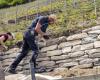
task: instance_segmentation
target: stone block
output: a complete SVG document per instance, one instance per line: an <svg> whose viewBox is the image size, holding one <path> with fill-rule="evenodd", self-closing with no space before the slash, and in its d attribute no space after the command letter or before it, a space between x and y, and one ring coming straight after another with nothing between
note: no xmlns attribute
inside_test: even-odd
<svg viewBox="0 0 100 80"><path fill-rule="evenodd" d="M60 50L56 50L52 51L47 51L46 57L47 56L57 56L62 54L62 51Z"/></svg>
<svg viewBox="0 0 100 80"><path fill-rule="evenodd" d="M63 55L59 56L53 56L52 55L51 60L57 60L55 61L67 59L70 57L67 55Z"/></svg>
<svg viewBox="0 0 100 80"><path fill-rule="evenodd" d="M41 49L41 52L44 52L53 50L57 49L58 45L54 45L46 47L45 47Z"/></svg>
<svg viewBox="0 0 100 80"><path fill-rule="evenodd" d="M92 49L93 47L93 43L91 43L89 44L81 45L81 50L83 50Z"/></svg>
<svg viewBox="0 0 100 80"><path fill-rule="evenodd" d="M71 52L71 47L66 47L62 49L63 54L64 53L68 53Z"/></svg>
<svg viewBox="0 0 100 80"><path fill-rule="evenodd" d="M75 40L84 38L88 36L87 33L79 33L81 34L76 34L68 37L67 39L68 41L71 40Z"/></svg>
<svg viewBox="0 0 100 80"><path fill-rule="evenodd" d="M79 51L77 52L71 53L68 55L72 58L74 58L82 56L85 54L83 51Z"/></svg>

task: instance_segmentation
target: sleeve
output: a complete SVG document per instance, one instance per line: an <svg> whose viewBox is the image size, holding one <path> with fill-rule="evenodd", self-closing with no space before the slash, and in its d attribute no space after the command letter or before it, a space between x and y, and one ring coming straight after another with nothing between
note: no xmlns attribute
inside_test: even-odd
<svg viewBox="0 0 100 80"><path fill-rule="evenodd" d="M42 25L45 23L46 19L45 17L40 17L40 18L38 22Z"/></svg>

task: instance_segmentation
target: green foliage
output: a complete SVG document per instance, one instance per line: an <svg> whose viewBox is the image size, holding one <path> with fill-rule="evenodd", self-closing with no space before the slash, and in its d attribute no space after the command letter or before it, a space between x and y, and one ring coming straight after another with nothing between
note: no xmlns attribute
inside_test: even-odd
<svg viewBox="0 0 100 80"><path fill-rule="evenodd" d="M8 5L8 2L5 0L0 0L0 8L5 7L9 6Z"/></svg>
<svg viewBox="0 0 100 80"><path fill-rule="evenodd" d="M13 0L10 2L10 6L11 5L21 4L25 2L24 0Z"/></svg>
<svg viewBox="0 0 100 80"><path fill-rule="evenodd" d="M17 4L22 4L28 2L28 0L0 0L0 8L3 8L11 6L15 6ZM32 0L32 1L33 1L34 0Z"/></svg>

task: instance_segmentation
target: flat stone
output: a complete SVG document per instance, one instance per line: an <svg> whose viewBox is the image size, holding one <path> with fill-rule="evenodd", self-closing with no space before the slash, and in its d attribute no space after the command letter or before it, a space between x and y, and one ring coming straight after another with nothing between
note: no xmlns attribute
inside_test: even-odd
<svg viewBox="0 0 100 80"><path fill-rule="evenodd" d="M4 53L6 54L10 54L19 52L21 50L18 48L15 48L11 49Z"/></svg>
<svg viewBox="0 0 100 80"><path fill-rule="evenodd" d="M81 40L73 40L75 41L64 42L58 45L59 50L60 49L66 47L77 45L81 44Z"/></svg>
<svg viewBox="0 0 100 80"><path fill-rule="evenodd" d="M38 42L39 49L40 48L42 48L46 46L46 43L44 42Z"/></svg>
<svg viewBox="0 0 100 80"><path fill-rule="evenodd" d="M71 40L75 40L84 38L88 36L87 33L79 33L81 34L76 34L68 37L67 39L68 41Z"/></svg>
<svg viewBox="0 0 100 80"><path fill-rule="evenodd" d="M3 56L4 59L14 58L20 54L21 53L11 53L13 54Z"/></svg>
<svg viewBox="0 0 100 80"><path fill-rule="evenodd" d="M89 58L88 57L88 56L85 57L81 56L83 57L78 57L74 60L80 62L81 61ZM84 56L85 56L85 55L84 54Z"/></svg>
<svg viewBox="0 0 100 80"><path fill-rule="evenodd" d="M94 61L94 66L100 66L100 58L95 58Z"/></svg>
<svg viewBox="0 0 100 80"><path fill-rule="evenodd" d="M49 40L46 42L47 46L49 46L62 43L62 42L66 42L67 41L65 36L63 36L61 37Z"/></svg>
<svg viewBox="0 0 100 80"><path fill-rule="evenodd" d="M66 36L61 36L63 37L59 37L59 43L66 42L67 40L66 41Z"/></svg>
<svg viewBox="0 0 100 80"><path fill-rule="evenodd" d="M100 47L100 41L96 41L95 43L94 41L94 47L96 48Z"/></svg>
<svg viewBox="0 0 100 80"><path fill-rule="evenodd" d="M93 64L91 63L89 64L84 64L75 66L70 69L86 69L94 67L93 66Z"/></svg>
<svg viewBox="0 0 100 80"><path fill-rule="evenodd" d="M67 68L58 68L54 69L54 70L53 74L56 75L60 75L67 74L68 70Z"/></svg>
<svg viewBox="0 0 100 80"><path fill-rule="evenodd" d="M68 59L70 57L67 55L63 55L59 56L53 56L52 55L51 60L61 60Z"/></svg>
<svg viewBox="0 0 100 80"><path fill-rule="evenodd" d="M91 43L89 44L81 45L81 50L83 50L92 49L93 47L93 43Z"/></svg>
<svg viewBox="0 0 100 80"><path fill-rule="evenodd" d="M92 27L92 30L100 30L100 25Z"/></svg>
<svg viewBox="0 0 100 80"><path fill-rule="evenodd" d="M78 65L78 63L76 62L72 62L68 63L64 63L61 67L65 67L68 68Z"/></svg>
<svg viewBox="0 0 100 80"><path fill-rule="evenodd" d="M48 53L39 53L38 58L43 58L47 57L46 54Z"/></svg>
<svg viewBox="0 0 100 80"><path fill-rule="evenodd" d="M54 38L56 39L51 39L46 42L46 45L49 46L54 45L59 43L59 38Z"/></svg>
<svg viewBox="0 0 100 80"><path fill-rule="evenodd" d="M91 55L95 53L100 53L100 48L96 48L98 49L94 49L86 50L85 53L87 53L89 55Z"/></svg>
<svg viewBox="0 0 100 80"><path fill-rule="evenodd" d="M54 61L43 61L37 65L41 66L52 67L56 64L55 63Z"/></svg>
<svg viewBox="0 0 100 80"><path fill-rule="evenodd" d="M47 56L57 56L62 54L62 51L60 50L56 50L52 51L47 51L46 57Z"/></svg>
<svg viewBox="0 0 100 80"><path fill-rule="evenodd" d="M17 80L21 80L23 76L24 77L27 77L23 74L16 74L12 75L9 75L5 77L5 80L13 80L11 79Z"/></svg>
<svg viewBox="0 0 100 80"><path fill-rule="evenodd" d="M42 52L50 51L53 50L57 49L57 46L59 45L53 45L51 46L42 48L41 51Z"/></svg>
<svg viewBox="0 0 100 80"><path fill-rule="evenodd" d="M62 63L68 63L73 61L73 59L65 59L67 60L62 60L56 61L57 64Z"/></svg>
<svg viewBox="0 0 100 80"><path fill-rule="evenodd" d="M92 43L97 40L97 38L89 37L90 36L87 37L82 39L82 44L85 44Z"/></svg>
<svg viewBox="0 0 100 80"><path fill-rule="evenodd" d="M90 34L100 34L100 30L96 30L92 31L87 32Z"/></svg>
<svg viewBox="0 0 100 80"><path fill-rule="evenodd" d="M47 61L51 59L48 57L44 57L46 58L39 58L35 61Z"/></svg>
<svg viewBox="0 0 100 80"><path fill-rule="evenodd" d="M92 59L85 59L79 62L81 64L89 64L94 62L94 60Z"/></svg>
<svg viewBox="0 0 100 80"><path fill-rule="evenodd" d="M73 52L80 51L81 49L81 45L75 45L77 46L73 46L72 51Z"/></svg>
<svg viewBox="0 0 100 80"><path fill-rule="evenodd" d="M64 43L60 43L58 46L59 49L62 48L69 46L70 46L72 45L68 42L62 42Z"/></svg>
<svg viewBox="0 0 100 80"><path fill-rule="evenodd" d="M62 49L63 54L64 53L68 53L71 52L71 47L66 47Z"/></svg>
<svg viewBox="0 0 100 80"><path fill-rule="evenodd" d="M95 53L91 55L88 56L91 58L100 58L100 53Z"/></svg>
<svg viewBox="0 0 100 80"><path fill-rule="evenodd" d="M72 58L79 57L84 55L84 52L83 51L79 51L77 52L71 53L68 55Z"/></svg>

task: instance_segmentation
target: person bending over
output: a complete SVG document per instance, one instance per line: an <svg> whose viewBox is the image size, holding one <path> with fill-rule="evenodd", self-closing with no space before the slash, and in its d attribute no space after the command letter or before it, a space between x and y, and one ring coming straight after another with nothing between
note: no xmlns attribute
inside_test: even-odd
<svg viewBox="0 0 100 80"><path fill-rule="evenodd" d="M38 47L35 42L35 39L38 34L45 39L49 39L50 38L46 35L46 31L48 27L48 25L53 24L56 22L56 15L52 14L47 16L42 16L38 17L35 19L34 19L32 23L29 27L25 32L23 36L23 44L21 52L12 63L9 68L8 72L14 74L16 74L16 69L18 65L24 57L28 54L29 50L32 50L32 59L31 57L30 62L33 62L34 64L34 68L36 68L36 59L38 55Z"/></svg>

